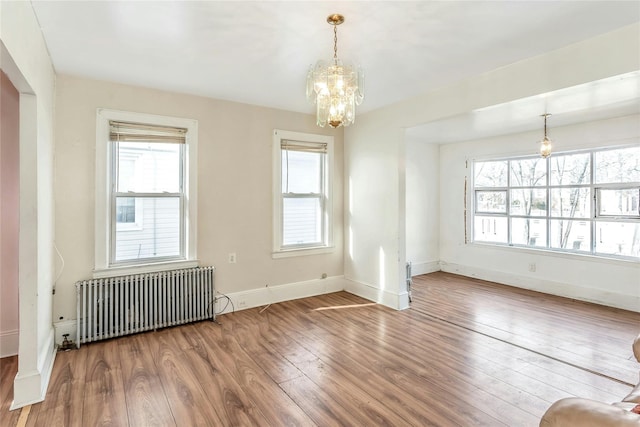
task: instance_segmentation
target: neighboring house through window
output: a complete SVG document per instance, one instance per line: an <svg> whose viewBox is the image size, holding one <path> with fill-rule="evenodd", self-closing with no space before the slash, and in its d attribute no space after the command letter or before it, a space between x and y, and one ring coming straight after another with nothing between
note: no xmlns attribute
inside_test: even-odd
<svg viewBox="0 0 640 427"><path fill-rule="evenodd" d="M274 130L274 242L273 257L299 255L324 252L332 249L332 210L331 189L333 166L333 137L320 135Z"/></svg>
<svg viewBox="0 0 640 427"><path fill-rule="evenodd" d="M196 265L195 243L196 231L196 172L197 122L193 120L99 109L97 123L96 192L96 276L150 271Z"/></svg>

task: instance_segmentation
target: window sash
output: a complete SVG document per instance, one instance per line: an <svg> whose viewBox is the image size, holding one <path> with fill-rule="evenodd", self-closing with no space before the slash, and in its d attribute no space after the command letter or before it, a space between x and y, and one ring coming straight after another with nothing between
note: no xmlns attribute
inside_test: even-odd
<svg viewBox="0 0 640 427"><path fill-rule="evenodd" d="M170 129L177 129L186 136L186 129L149 125L137 124L126 122L119 122L109 121L111 131L109 137L111 149L110 153L111 158L110 179L111 185L109 231L109 267L145 264L152 262L177 261L186 260L186 231L184 178L185 168L185 143L177 140L170 135ZM179 222L178 228L179 238L179 253L175 255L146 257L122 260L117 260L117 233L131 231L123 228L118 229L116 201L118 197L127 197L136 199L153 198L174 198L178 198ZM179 192L140 192L132 191L122 192L118 191L118 181L119 173L118 169L120 152L119 142L162 143L173 142L183 144L178 152L179 160ZM119 135L114 135L114 123L125 123L127 127L116 128L128 131L132 129L142 131L135 135L136 141L122 138L118 140ZM165 131L166 139L160 134ZM131 135L125 133L121 135Z"/></svg>
<svg viewBox="0 0 640 427"><path fill-rule="evenodd" d="M281 146L282 151L300 151L310 153L317 153L320 157L319 176L320 187L321 193L308 192L310 193L288 192L282 191L280 199L280 225L281 229L280 238L280 247L285 250L290 249L327 246L327 216L325 198L326 190L326 175L327 171L326 164L326 149L327 144L306 143L296 142L298 147L302 146L310 148L310 150L299 149L291 150L292 145L283 142ZM318 201L320 214L320 238L316 241L294 244L285 244L285 236L287 232L285 221L285 199L314 199ZM283 168L285 167L282 163L280 176L283 181L288 180L288 176L283 176ZM281 188L288 189L287 182ZM290 166L286 166L288 172Z"/></svg>
<svg viewBox="0 0 640 427"><path fill-rule="evenodd" d="M170 260L186 260L185 247L185 234L184 232L186 223L185 218L185 199L183 194L179 193L165 193L161 194L149 193L112 193L112 205L110 227L110 265L115 266L129 265L150 262L158 262ZM136 199L178 199L178 231L179 235L178 240L178 255L142 257L133 259L129 259L117 260L117 233L139 232L139 229L130 230L126 229L118 229L117 225L116 210L116 199L119 197L124 197ZM154 223L154 228L158 225Z"/></svg>
<svg viewBox="0 0 640 427"><path fill-rule="evenodd" d="M607 187L599 187L595 188L596 199L596 207L595 218L606 218L607 220L618 219L640 219L640 186L611 186ZM636 198L631 203L635 202L635 213L627 213L629 214L621 213L603 213L603 192L610 192L612 191L628 191L631 195L635 194Z"/></svg>

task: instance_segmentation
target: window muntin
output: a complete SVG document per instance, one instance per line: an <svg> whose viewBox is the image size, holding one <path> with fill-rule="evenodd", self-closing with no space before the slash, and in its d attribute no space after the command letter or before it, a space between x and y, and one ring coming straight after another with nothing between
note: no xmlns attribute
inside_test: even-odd
<svg viewBox="0 0 640 427"><path fill-rule="evenodd" d="M300 253L330 248L332 244L331 186L333 137L275 130L274 138L274 256Z"/></svg>
<svg viewBox="0 0 640 427"><path fill-rule="evenodd" d="M628 258L640 259L640 146L618 148L593 150L574 153L556 153L546 160L536 156L474 162L474 184L472 234L474 242L490 243ZM488 202L499 195L507 194L508 211L504 212Z"/></svg>

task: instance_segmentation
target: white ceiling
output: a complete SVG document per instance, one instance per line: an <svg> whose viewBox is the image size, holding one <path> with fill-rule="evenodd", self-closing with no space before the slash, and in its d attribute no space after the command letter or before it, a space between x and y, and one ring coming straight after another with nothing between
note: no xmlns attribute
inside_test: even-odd
<svg viewBox="0 0 640 427"><path fill-rule="evenodd" d="M547 52L640 21L640 3L636 1L237 1L181 1L32 1L56 70L61 73L308 113L315 109L305 99L305 80L308 67L319 59L329 59L333 53L333 31L325 18L332 13L342 13L347 19L338 29L338 57L361 64L366 74L365 101L359 108L360 113L382 107L520 60Z"/></svg>

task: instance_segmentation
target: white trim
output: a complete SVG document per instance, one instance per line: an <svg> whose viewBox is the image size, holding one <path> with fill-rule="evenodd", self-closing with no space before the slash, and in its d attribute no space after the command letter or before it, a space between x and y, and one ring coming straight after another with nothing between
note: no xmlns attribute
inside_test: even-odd
<svg viewBox="0 0 640 427"><path fill-rule="evenodd" d="M292 249L284 250L272 253L272 258L276 259L281 258L285 258L297 256L315 255L329 253L333 252L336 248L333 246L329 246L325 247L312 248L298 249Z"/></svg>
<svg viewBox="0 0 640 427"><path fill-rule="evenodd" d="M50 332L45 345L38 360L43 360L42 366L35 370L24 372L19 371L14 380L14 399L11 404L9 409L13 410L21 408L25 406L44 401L51 376L56 354L56 348L54 344L54 330L50 327ZM25 400L20 400L21 396Z"/></svg>
<svg viewBox="0 0 640 427"><path fill-rule="evenodd" d="M188 261L169 261L146 264L119 266L93 271L93 279L128 275L139 274L180 269L190 268L199 266L199 260L190 260Z"/></svg>
<svg viewBox="0 0 640 427"><path fill-rule="evenodd" d="M441 270L439 261L425 261L421 262L412 262L412 266L411 270L412 278L419 275L433 273Z"/></svg>
<svg viewBox="0 0 640 427"><path fill-rule="evenodd" d="M345 289L348 292L362 297L369 300L386 306L396 310L403 310L409 308L409 298L408 293L406 290L396 294L376 287L368 284L352 280L349 280Z"/></svg>
<svg viewBox="0 0 640 427"><path fill-rule="evenodd" d="M333 232L333 193L334 159L334 137L332 136L297 132L275 129L273 133L272 166L272 196L273 212L272 219L273 223L272 258L278 258L309 255L332 252L334 250L333 243L334 239ZM282 211L281 200L282 196L281 169L281 140L289 140L314 143L327 143L325 178L325 186L326 198L324 210L326 216L325 223L324 238L326 246L307 248L289 248L281 249L282 235L282 225L281 221Z"/></svg>
<svg viewBox="0 0 640 427"><path fill-rule="evenodd" d="M634 296L611 292L599 289L578 286L566 283L532 277L522 276L453 263L441 262L441 270L446 272L489 281L506 285L573 299L614 307L637 312L640 312L640 296Z"/></svg>
<svg viewBox="0 0 640 427"><path fill-rule="evenodd" d="M577 260L623 266L631 266L640 267L640 260L633 258L611 257L596 255L584 252L584 253L565 251L556 251L546 248L538 248L523 246L512 246L505 244L498 244L487 242L471 242L466 245L471 247L486 248L505 251L510 253L519 252L532 255L541 255L552 256L556 258L560 258Z"/></svg>
<svg viewBox="0 0 640 427"><path fill-rule="evenodd" d="M274 303L326 294L343 291L348 281L342 276L334 276L323 279L315 279L306 281L290 283L278 285L268 285L261 288L226 294L233 303L233 308L231 304L226 305L226 299L220 296L216 304L216 314L230 313L234 308L236 311L263 306ZM221 312L224 307L226 309Z"/></svg>
<svg viewBox="0 0 640 427"><path fill-rule="evenodd" d="M0 358L18 355L19 343L19 330L12 330L0 332Z"/></svg>
<svg viewBox="0 0 640 427"><path fill-rule="evenodd" d="M95 256L94 277L105 277L109 275L103 272L117 269L109 266L110 214L109 200L110 186L110 172L109 131L109 120L136 122L157 125L187 128L185 158L185 194L188 201L185 205L184 215L187 220L185 235L185 255L186 261L193 261L197 259L197 167L198 121L190 119L105 109L98 108L96 122L95 205ZM142 271L147 266L141 266ZM127 265L126 269L133 268ZM126 271L123 269L118 272Z"/></svg>

